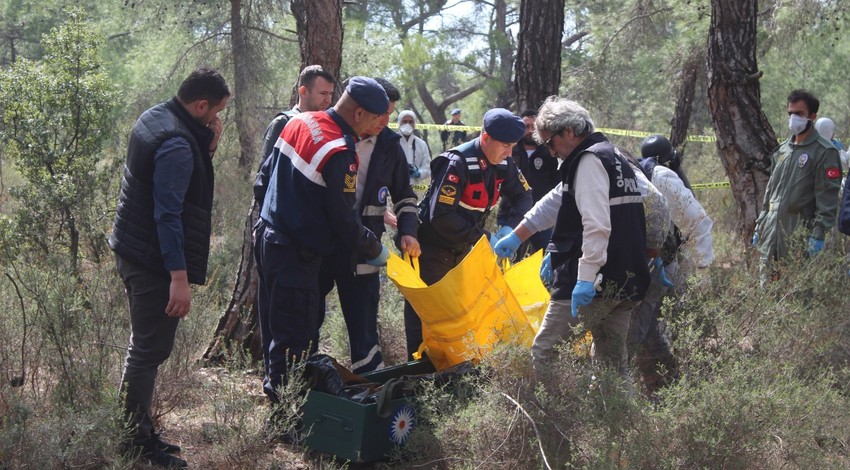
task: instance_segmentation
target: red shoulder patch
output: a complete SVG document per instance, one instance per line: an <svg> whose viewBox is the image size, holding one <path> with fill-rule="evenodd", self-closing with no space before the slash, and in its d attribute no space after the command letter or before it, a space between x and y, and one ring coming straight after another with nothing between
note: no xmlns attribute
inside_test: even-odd
<svg viewBox="0 0 850 470"><path fill-rule="evenodd" d="M352 163L349 167L349 172L355 173L358 171L358 167L356 163Z"/></svg>
<svg viewBox="0 0 850 470"><path fill-rule="evenodd" d="M841 171L839 168L835 167L831 167L826 169L826 178L830 180L834 180L842 178L841 177Z"/></svg>
<svg viewBox="0 0 850 470"><path fill-rule="evenodd" d="M456 175L451 173L447 175L447 179L451 182L454 183L458 183L459 181L459 177Z"/></svg>

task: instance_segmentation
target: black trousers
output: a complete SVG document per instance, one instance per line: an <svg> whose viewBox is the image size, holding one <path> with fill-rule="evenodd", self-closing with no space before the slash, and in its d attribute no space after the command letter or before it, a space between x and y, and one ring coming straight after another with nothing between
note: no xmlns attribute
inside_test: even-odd
<svg viewBox="0 0 850 470"><path fill-rule="evenodd" d="M151 405L159 366L169 357L173 349L179 318L169 316L164 312L169 300L170 279L154 273L145 268L130 262L116 254L117 269L123 280L129 304L131 332L120 388L121 392L124 397L124 405L130 425L136 428L136 440L142 440L149 436L153 430Z"/></svg>
<svg viewBox="0 0 850 470"><path fill-rule="evenodd" d="M295 362L303 359L317 351L315 340L318 334L321 306L319 292L319 270L323 257L312 251L261 221L255 232L255 254L259 275L258 298L258 313L261 329L266 377L264 381L264 392L274 401L278 400L277 388L287 381L287 373Z"/></svg>
<svg viewBox="0 0 850 470"><path fill-rule="evenodd" d="M453 268L459 264L469 251L471 247L461 250L450 250L425 243L420 239L420 244L422 252L419 258L420 274L421 279L428 285L432 285L441 279ZM404 313L405 329L407 352L410 360L422 342L422 326L420 318L410 303L405 300Z"/></svg>
<svg viewBox="0 0 850 470"><path fill-rule="evenodd" d="M352 252L343 244L338 242L332 255L324 257L320 272L320 280L321 310L319 326L323 323L326 311L326 298L335 284L349 337L351 364L351 370L357 374L373 371L384 366L378 331L378 315L380 292L379 272L355 275L351 264ZM314 340L318 343L318 337Z"/></svg>

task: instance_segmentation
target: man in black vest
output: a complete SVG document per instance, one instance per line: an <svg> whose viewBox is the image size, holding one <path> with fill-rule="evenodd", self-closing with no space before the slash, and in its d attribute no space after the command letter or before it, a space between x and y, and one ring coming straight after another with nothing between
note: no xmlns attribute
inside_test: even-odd
<svg viewBox="0 0 850 470"><path fill-rule="evenodd" d="M512 212L506 216L507 223L513 227L532 206L532 198L530 188L510 155L513 145L524 136L525 127L521 119L505 109L495 108L485 114L481 136L441 154L431 162L432 176L431 184L420 205L420 218L422 222L418 234L422 254L420 258L420 276L428 286L438 281L450 270L458 264L483 234L493 243L499 238L483 229L487 216L502 195L511 201ZM422 342L422 324L417 314L409 303L405 302L405 326L408 355L415 353Z"/></svg>
<svg viewBox="0 0 850 470"><path fill-rule="evenodd" d="M522 242L538 231L555 226L549 248L554 275L553 288L550 304L532 346L535 368L544 368L552 359L553 348L560 340L573 338L573 328L581 321L594 337L595 359L617 369L621 376L628 377L626 343L632 309L644 296L650 280L646 251L646 227L642 198L634 171L619 149L612 145L603 134L596 132L590 114L576 102L551 96L541 105L535 123L537 140L545 144L553 154L562 159L560 191L553 191L537 204L514 230L496 243L494 250L501 257L510 256Z"/></svg>
<svg viewBox="0 0 850 470"><path fill-rule="evenodd" d="M109 243L116 255L117 269L123 280L129 301L131 336L121 384L121 390L129 423L135 436L125 449L132 455L139 454L153 464L168 467L187 467L186 461L170 454L180 452L180 447L162 441L152 427L151 405L158 368L172 353L178 321L189 313L191 304L190 284L205 284L209 248L214 180L212 161L223 127L218 114L228 103L230 92L224 78L214 69L200 68L191 73L182 83L175 97L144 112L131 131L116 215Z"/></svg>

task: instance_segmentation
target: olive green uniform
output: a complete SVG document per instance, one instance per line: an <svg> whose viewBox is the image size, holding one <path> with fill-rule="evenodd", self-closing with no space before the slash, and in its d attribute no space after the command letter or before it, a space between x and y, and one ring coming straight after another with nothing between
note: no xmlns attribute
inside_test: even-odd
<svg viewBox="0 0 850 470"><path fill-rule="evenodd" d="M821 241L833 226L836 218L841 177L839 154L833 144L814 131L800 144L793 144L790 137L771 155L771 173L760 214L756 222L757 248L761 254L762 267L767 266L774 260L784 258L788 253L789 238L802 222L804 230L810 230L807 236Z"/></svg>

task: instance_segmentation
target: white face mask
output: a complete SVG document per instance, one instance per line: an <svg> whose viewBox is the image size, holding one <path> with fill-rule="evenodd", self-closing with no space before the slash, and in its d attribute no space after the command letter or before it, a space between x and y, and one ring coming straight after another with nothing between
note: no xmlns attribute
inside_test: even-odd
<svg viewBox="0 0 850 470"><path fill-rule="evenodd" d="M405 136L410 136L412 133L414 129L412 125L405 123L406 124L402 124L399 128L400 132Z"/></svg>
<svg viewBox="0 0 850 470"><path fill-rule="evenodd" d="M809 120L795 114L789 115L789 128L794 136L798 135L804 131L807 127Z"/></svg>

